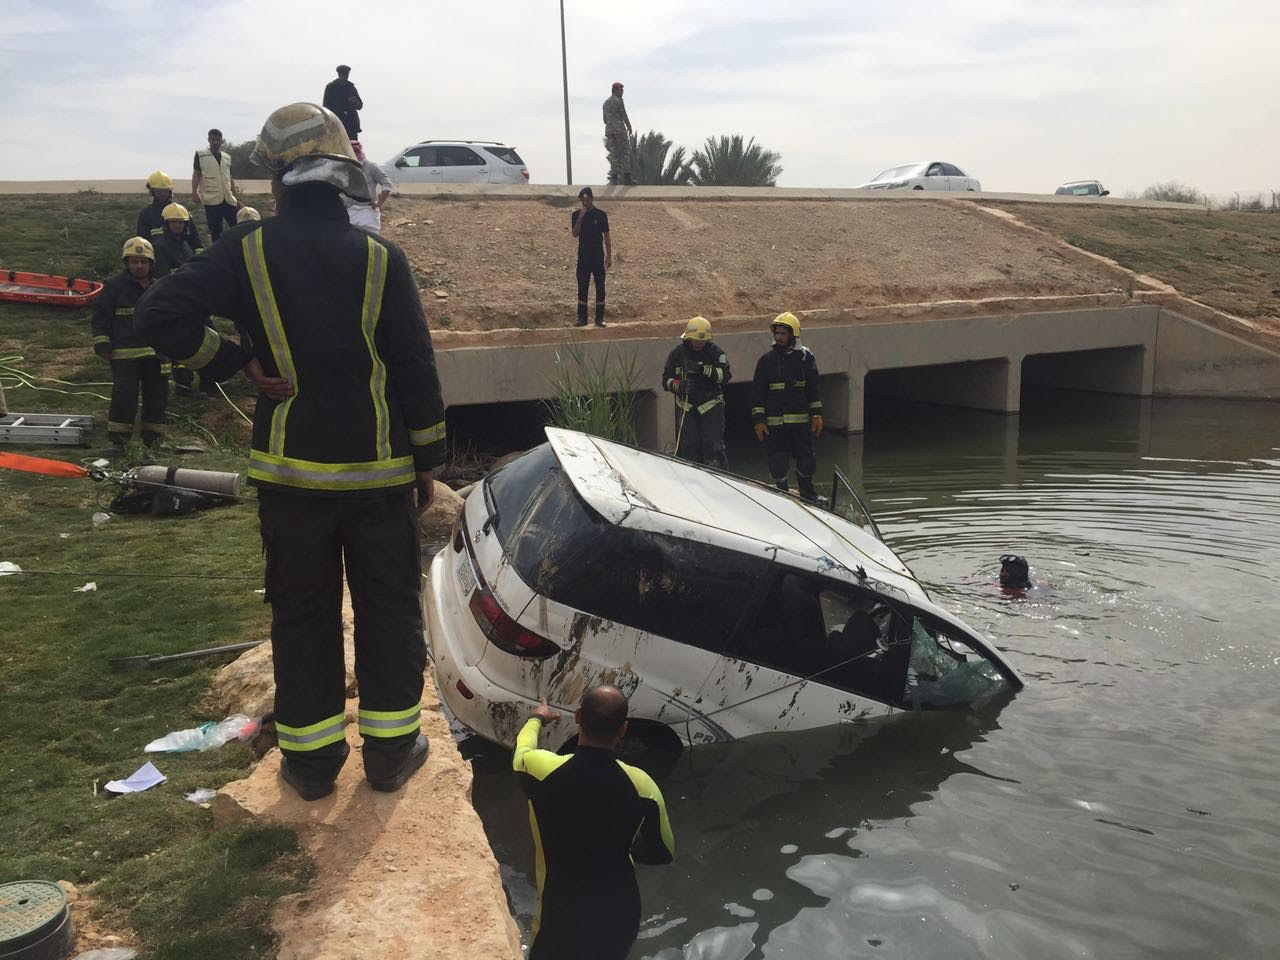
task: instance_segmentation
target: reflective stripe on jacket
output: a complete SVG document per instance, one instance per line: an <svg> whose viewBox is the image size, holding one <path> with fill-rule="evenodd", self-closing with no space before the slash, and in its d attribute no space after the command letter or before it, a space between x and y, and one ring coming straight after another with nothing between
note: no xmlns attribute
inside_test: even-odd
<svg viewBox="0 0 1280 960"><path fill-rule="evenodd" d="M723 386L731 380L730 366L725 353L714 341L707 341L701 351L694 351L683 338L669 355L665 364L662 381L663 390L675 393L674 380L687 382L689 390L685 398L676 397L677 406L682 409L691 409L703 414L723 401Z"/></svg>
<svg viewBox="0 0 1280 960"><path fill-rule="evenodd" d="M155 346L181 363L222 381L256 356L267 375L288 378L295 394L281 401L259 396L256 406L249 473L251 483L299 492L339 495L364 495L413 484L416 471L438 467L445 459L444 408L428 330L408 263L399 247L351 226L337 193L321 186L291 189L279 217L229 227L217 243L159 282L139 307L139 326ZM250 335L252 354L202 324L210 314L230 318Z"/></svg>
<svg viewBox="0 0 1280 960"><path fill-rule="evenodd" d="M819 375L814 354L802 345L797 344L785 351L773 347L758 361L752 383L752 418L754 423L765 423L771 426L790 424L807 424L811 416L822 413L822 405L819 394Z"/></svg>
<svg viewBox="0 0 1280 960"><path fill-rule="evenodd" d="M139 333L135 323L135 309L145 290L126 269L104 281L102 292L95 299L91 325L93 345L108 344L112 351L112 359L121 360L155 356L155 351Z"/></svg>

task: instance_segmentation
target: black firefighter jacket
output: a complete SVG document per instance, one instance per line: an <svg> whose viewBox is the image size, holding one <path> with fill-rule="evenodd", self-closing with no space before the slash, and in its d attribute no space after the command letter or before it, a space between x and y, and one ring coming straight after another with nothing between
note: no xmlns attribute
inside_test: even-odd
<svg viewBox="0 0 1280 960"><path fill-rule="evenodd" d="M154 356L156 352L140 334L136 325L136 307L145 290L126 269L104 281L102 292L94 299L94 309L91 321L92 341L95 350L103 343L110 347L112 360L137 359Z"/></svg>
<svg viewBox="0 0 1280 960"><path fill-rule="evenodd" d="M713 341L708 341L701 351L694 351L683 339L669 355L664 368L662 383L665 390L676 393L675 381L680 381L687 389L687 395L683 398L677 394L676 403L682 409L692 409L699 413L705 413L723 399L723 385L731 380L731 371L725 352Z"/></svg>
<svg viewBox="0 0 1280 960"><path fill-rule="evenodd" d="M807 347L795 343L791 348L784 350L774 346L758 361L752 383L752 423L765 423L771 427L786 424L808 424L811 416L822 413L822 405L819 394L818 372L814 355Z"/></svg>
<svg viewBox="0 0 1280 960"><path fill-rule="evenodd" d="M295 394L282 402L259 395L255 412L249 470L250 483L291 492L336 496L365 496L413 485L416 471L437 468L445 459L444 409L431 341L411 272L403 252L391 242L351 226L337 192L317 184L291 189L279 216L228 228L219 241L155 284L138 308L139 330L158 350L216 380L227 380L256 355L267 375L286 377ZM251 335L252 354L203 324L210 314L229 318Z"/></svg>

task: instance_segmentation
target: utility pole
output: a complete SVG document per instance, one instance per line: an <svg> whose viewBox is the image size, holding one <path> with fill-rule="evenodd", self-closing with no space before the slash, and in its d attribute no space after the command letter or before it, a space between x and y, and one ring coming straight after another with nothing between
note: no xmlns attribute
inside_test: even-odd
<svg viewBox="0 0 1280 960"><path fill-rule="evenodd" d="M564 9L564 0L560 0L560 18L562 49L562 67L564 110L565 139L566 183L571 186L573 182L572 173L570 138L569 107L567 79L567 56Z"/></svg>

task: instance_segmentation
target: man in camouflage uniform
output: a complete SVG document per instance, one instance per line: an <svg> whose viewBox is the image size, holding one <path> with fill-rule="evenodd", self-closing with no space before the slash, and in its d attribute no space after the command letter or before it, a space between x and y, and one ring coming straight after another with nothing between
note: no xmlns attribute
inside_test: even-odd
<svg viewBox="0 0 1280 960"><path fill-rule="evenodd" d="M610 168L608 182L612 184L622 183L628 185L636 184L631 174L630 137L632 129L623 100L623 85L620 81L612 84L612 95L603 103L603 117L605 128L605 136L604 140Z"/></svg>

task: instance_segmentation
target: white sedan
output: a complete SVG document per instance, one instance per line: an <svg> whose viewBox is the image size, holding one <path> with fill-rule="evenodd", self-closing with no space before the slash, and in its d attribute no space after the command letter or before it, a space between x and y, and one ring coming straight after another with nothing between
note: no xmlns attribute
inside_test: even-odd
<svg viewBox="0 0 1280 960"><path fill-rule="evenodd" d="M923 161L903 165L885 170L869 182L858 185L858 189L899 189L957 191L981 191L981 184L977 179L970 177L953 164L937 161Z"/></svg>

